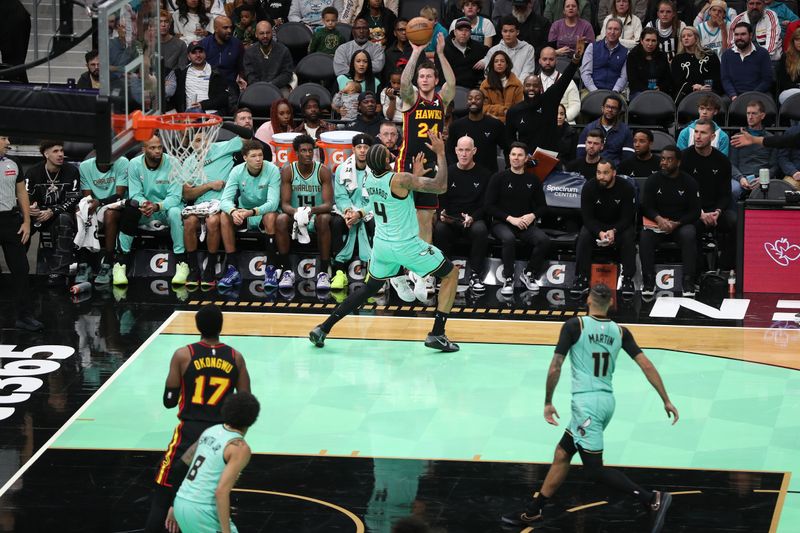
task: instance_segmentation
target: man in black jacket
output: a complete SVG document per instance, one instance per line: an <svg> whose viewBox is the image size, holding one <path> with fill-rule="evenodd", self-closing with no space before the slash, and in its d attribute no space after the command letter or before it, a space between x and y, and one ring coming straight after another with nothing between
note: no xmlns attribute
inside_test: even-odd
<svg viewBox="0 0 800 533"><path fill-rule="evenodd" d="M281 90L284 96L288 98L294 67L294 63L289 48L276 40L273 36L273 27L269 21L260 21L256 27L256 36L259 41L246 49L243 58L243 69L247 85L260 81L271 82Z"/></svg>
<svg viewBox="0 0 800 533"><path fill-rule="evenodd" d="M694 297L694 289L697 251L695 222L699 219L701 206L698 187L694 178L679 169L682 153L676 146L671 145L664 148L661 153L661 170L649 177L645 184L641 210L646 220L640 236L640 255L643 279L642 296L651 297L655 291L655 250L658 244L666 240L676 241L680 244L683 267L683 297Z"/></svg>
<svg viewBox="0 0 800 533"><path fill-rule="evenodd" d="M78 168L64 161L63 141L46 140L40 144L40 151L45 160L30 168L26 174L27 189L31 205L30 212L32 224L32 234L37 231L48 230L51 234L54 242L52 259L48 263L49 271L47 283L52 287L65 287L73 254L75 230L75 210L80 197L80 176Z"/></svg>
<svg viewBox="0 0 800 533"><path fill-rule="evenodd" d="M577 275L571 292L575 295L583 295L588 292L593 244L602 247L614 246L620 251L622 262L622 281L621 288L623 296L632 297L635 291L633 281L636 271L636 256L634 223L635 209L635 191L633 185L623 178L617 178L615 165L610 160L602 159L597 164L596 177L588 180L581 192L581 212L583 220L576 247L576 263Z"/></svg>
<svg viewBox="0 0 800 533"><path fill-rule="evenodd" d="M484 79L484 68L475 68L476 64L484 58L489 49L484 44L471 38L471 24L468 18L461 18L456 21L455 27L450 37L446 39L444 53L454 72L460 86L471 88L477 88Z"/></svg>
<svg viewBox="0 0 800 533"><path fill-rule="evenodd" d="M516 17L520 22L520 28L519 39L533 45L538 59L539 55L548 42L551 23L547 18L538 13L531 0L512 0L512 15ZM537 2L539 8L545 2Z"/></svg>
<svg viewBox="0 0 800 533"><path fill-rule="evenodd" d="M472 88L467 94L468 116L454 121L448 129L448 164L453 164L456 160L456 142L466 135L471 138L477 151L475 155L475 162L480 166L487 169L493 174L498 171L497 156L497 147L501 148L506 156L508 151L508 141L503 123L491 116L484 114L484 102L485 98L481 90Z"/></svg>
<svg viewBox="0 0 800 533"><path fill-rule="evenodd" d="M85 58L87 71L82 74L77 81L76 87L80 89L99 89L100 85L100 76L99 67L100 69L99 52L96 50L91 50L85 54Z"/></svg>
<svg viewBox="0 0 800 533"><path fill-rule="evenodd" d="M188 48L188 54L190 63L187 67L176 69L176 89L174 97L174 107L177 112L196 112L226 114L228 106L228 89L226 80L219 72L213 69L206 61L205 50L199 41L194 41Z"/></svg>

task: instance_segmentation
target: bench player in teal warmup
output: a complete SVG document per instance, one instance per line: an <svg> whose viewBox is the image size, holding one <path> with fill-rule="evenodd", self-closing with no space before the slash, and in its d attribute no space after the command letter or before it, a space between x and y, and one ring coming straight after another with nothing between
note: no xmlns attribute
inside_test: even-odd
<svg viewBox="0 0 800 533"><path fill-rule="evenodd" d="M588 479L605 485L634 498L647 507L652 515L651 532L656 533L661 530L673 496L668 492L644 490L620 471L603 466L603 432L613 416L615 405L612 383L618 353L622 349L637 363L662 400L668 417L673 417L673 425L679 420L678 411L671 402L657 369L641 350L629 331L607 318L613 291L603 283L592 286L588 299L589 316L571 318L563 325L547 377L544 417L547 422L557 426L558 413L551 402L566 354L570 356L572 379L572 418L555 452L554 461L539 492L534 493L533 502L527 510L503 515L502 521L509 524L534 526L546 523L545 503L553 496L567 476L572 457L579 452Z"/></svg>
<svg viewBox="0 0 800 533"><path fill-rule="evenodd" d="M432 275L442 280L433 329L425 339L425 346L445 352L456 352L460 347L448 339L445 333L445 324L452 307L457 287L458 271L440 250L419 238L419 228L414 200L414 191L439 194L444 193L447 187L447 168L444 143L440 132L429 132L430 143L428 147L438 156L435 177L429 178L405 172L391 172L390 156L387 148L381 144L375 144L368 149L366 162L370 170L364 183L374 215L375 233L368 269L365 288L348 296L323 323L314 328L308 336L317 347L322 347L326 337L336 323L362 305L382 287L387 280L397 275L405 267L421 276ZM414 173L424 174L422 153L418 153L413 164Z"/></svg>

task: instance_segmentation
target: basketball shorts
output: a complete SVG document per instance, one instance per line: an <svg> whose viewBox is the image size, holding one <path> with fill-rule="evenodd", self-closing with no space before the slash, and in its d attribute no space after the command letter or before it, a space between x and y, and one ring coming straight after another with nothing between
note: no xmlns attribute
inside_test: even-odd
<svg viewBox="0 0 800 533"><path fill-rule="evenodd" d="M571 434L576 445L580 445L584 450L597 452L602 451L604 446L603 435L604 430L611 420L615 409L615 399L613 394L605 392L588 392L573 394L571 406L572 416L566 431Z"/></svg>
<svg viewBox="0 0 800 533"><path fill-rule="evenodd" d="M380 280L385 280L397 275L401 268L405 267L419 275L424 277L434 272L442 266L447 260L439 249L425 242L418 237L399 242L383 240L375 237L368 269L370 277Z"/></svg>
<svg viewBox="0 0 800 533"><path fill-rule="evenodd" d="M183 455L199 438L203 431L215 424L213 422L190 421L182 421L177 425L163 458L159 465L155 480L157 484L169 487L178 487L183 480L175 471L182 472L185 476L186 468L181 468L174 469L173 466L182 460Z"/></svg>
<svg viewBox="0 0 800 533"><path fill-rule="evenodd" d="M221 529L215 505L204 505L184 499L177 495L174 500L174 512L175 518L183 532L200 533L218 533ZM233 522L230 520L230 528L233 533L238 533L238 530Z"/></svg>

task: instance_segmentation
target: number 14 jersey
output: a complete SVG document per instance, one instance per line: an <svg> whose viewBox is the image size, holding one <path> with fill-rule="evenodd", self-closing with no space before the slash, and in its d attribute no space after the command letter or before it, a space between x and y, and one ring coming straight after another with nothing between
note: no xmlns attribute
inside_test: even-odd
<svg viewBox="0 0 800 533"><path fill-rule="evenodd" d="M201 342L188 345L192 357L182 377L181 392L178 417L182 420L202 421L216 423L222 422L221 407L228 395L233 393L239 377L239 371L236 359L237 355L234 349L227 345L221 344L212 346Z"/></svg>

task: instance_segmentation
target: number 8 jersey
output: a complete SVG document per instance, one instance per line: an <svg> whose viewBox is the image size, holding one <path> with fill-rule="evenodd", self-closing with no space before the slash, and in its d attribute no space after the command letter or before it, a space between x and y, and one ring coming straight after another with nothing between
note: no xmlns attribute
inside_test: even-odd
<svg viewBox="0 0 800 533"><path fill-rule="evenodd" d="M212 346L201 342L188 345L191 356L190 361L182 377L178 417L182 420L204 421L219 424L222 420L221 407L228 395L233 393L239 378L239 371L236 360L237 354L235 350L228 345L220 344Z"/></svg>
<svg viewBox="0 0 800 533"><path fill-rule="evenodd" d="M417 91L417 100L409 110L403 112L403 142L397 160L397 170L401 172L411 172L414 156L421 151L425 156L425 169L434 169L437 161L436 155L425 144L430 142L428 132L437 133L443 133L445 111L442 98L437 92L432 100L425 100ZM434 177L431 173L426 177Z"/></svg>

